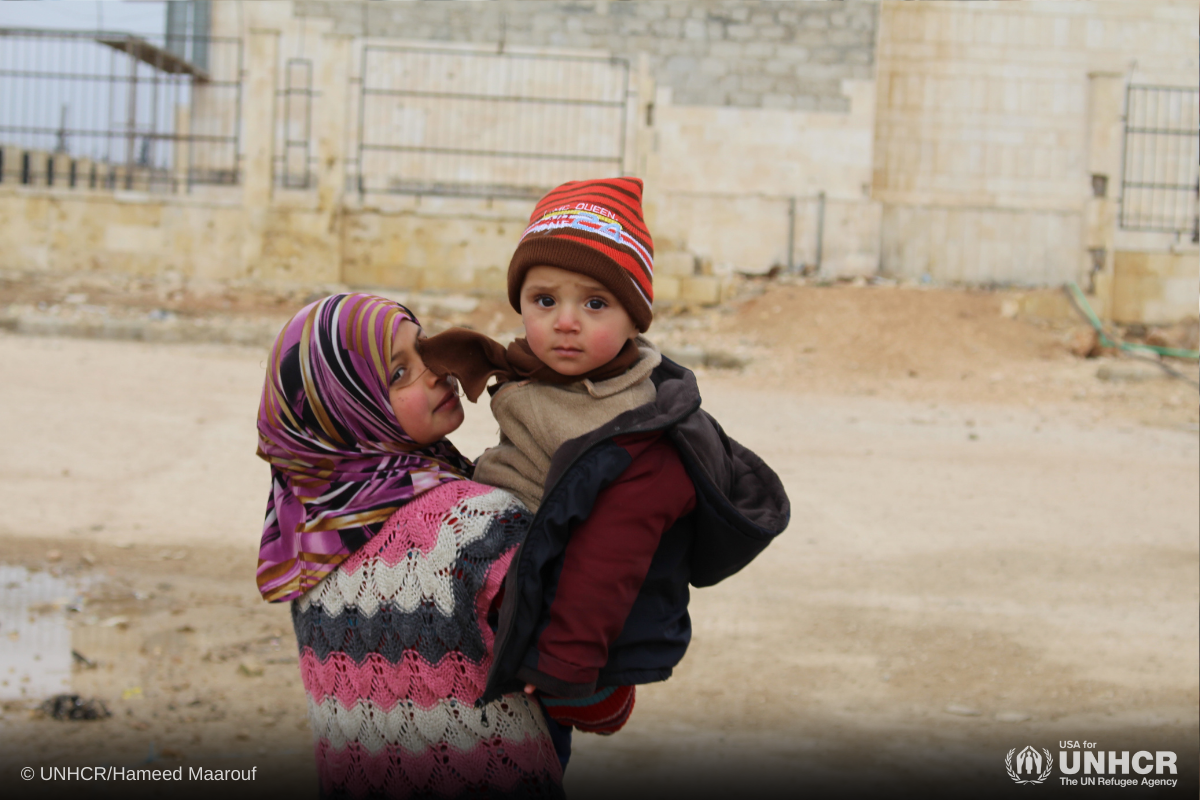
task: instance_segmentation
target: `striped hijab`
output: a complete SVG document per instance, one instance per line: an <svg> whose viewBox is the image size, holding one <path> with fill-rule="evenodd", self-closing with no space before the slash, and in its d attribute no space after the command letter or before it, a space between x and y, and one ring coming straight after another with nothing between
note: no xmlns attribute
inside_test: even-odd
<svg viewBox="0 0 1200 800"><path fill-rule="evenodd" d="M333 295L304 308L283 328L272 349L258 415L259 456L271 464L271 481L256 578L263 598L274 603L294 599L307 591L379 531L395 510L414 497L443 483L468 477L472 466L446 439L420 448L399 426L389 401L388 384L393 339L403 320L418 322L412 313L398 303L366 294Z"/></svg>

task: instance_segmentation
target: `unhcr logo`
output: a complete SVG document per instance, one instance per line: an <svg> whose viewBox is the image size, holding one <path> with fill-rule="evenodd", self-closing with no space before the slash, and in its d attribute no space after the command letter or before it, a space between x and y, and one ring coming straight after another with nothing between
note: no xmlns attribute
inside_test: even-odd
<svg viewBox="0 0 1200 800"><path fill-rule="evenodd" d="M1006 764L1008 775L1018 784L1041 784L1050 776L1053 765L1053 760L1049 750L1044 748L1040 751L1032 746L1027 746L1018 753L1015 748L1011 749L1006 756Z"/></svg>

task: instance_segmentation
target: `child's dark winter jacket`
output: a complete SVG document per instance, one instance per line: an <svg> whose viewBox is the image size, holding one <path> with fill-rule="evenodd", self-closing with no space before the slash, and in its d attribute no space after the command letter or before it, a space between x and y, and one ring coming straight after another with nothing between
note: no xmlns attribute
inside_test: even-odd
<svg viewBox="0 0 1200 800"><path fill-rule="evenodd" d="M700 409L700 397L693 373L664 358L650 376L656 389L655 399L560 447L553 456L541 503L524 542L508 571L484 703L529 682L559 697L586 697L601 687L647 683L667 679L690 643L689 584L705 588L744 568L788 523L791 508L779 477L757 455L727 437L713 418ZM574 648L570 630L548 637L547 627L580 623L585 630L575 641L585 640L599 629L612 634L599 650ZM611 603L578 590L579 585L596 587L597 592L625 592L630 602ZM597 531L612 538L611 559L597 558ZM594 534L590 545L572 540L572 535L584 521ZM644 552L633 580L629 580L630 559L622 554ZM605 569L625 579L625 587L604 585ZM642 536L660 537L650 552ZM573 551L586 546L592 548L583 558ZM612 619L614 607L624 617Z"/></svg>

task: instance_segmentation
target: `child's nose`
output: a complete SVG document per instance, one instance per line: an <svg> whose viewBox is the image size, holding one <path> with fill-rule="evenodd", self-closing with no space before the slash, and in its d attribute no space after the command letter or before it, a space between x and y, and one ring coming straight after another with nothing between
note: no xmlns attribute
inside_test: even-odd
<svg viewBox="0 0 1200 800"><path fill-rule="evenodd" d="M562 307L559 311L555 318L555 330L562 331L569 331L577 329L578 325L578 316L570 307Z"/></svg>

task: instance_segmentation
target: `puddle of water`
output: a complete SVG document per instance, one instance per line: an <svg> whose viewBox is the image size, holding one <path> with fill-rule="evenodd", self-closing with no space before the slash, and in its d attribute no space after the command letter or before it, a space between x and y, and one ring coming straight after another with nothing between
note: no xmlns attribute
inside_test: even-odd
<svg viewBox="0 0 1200 800"><path fill-rule="evenodd" d="M0 700L40 700L53 695L70 691L72 662L71 647L71 633L66 623L64 606L74 593L67 581L44 572L30 572L23 567L0 564Z"/></svg>

